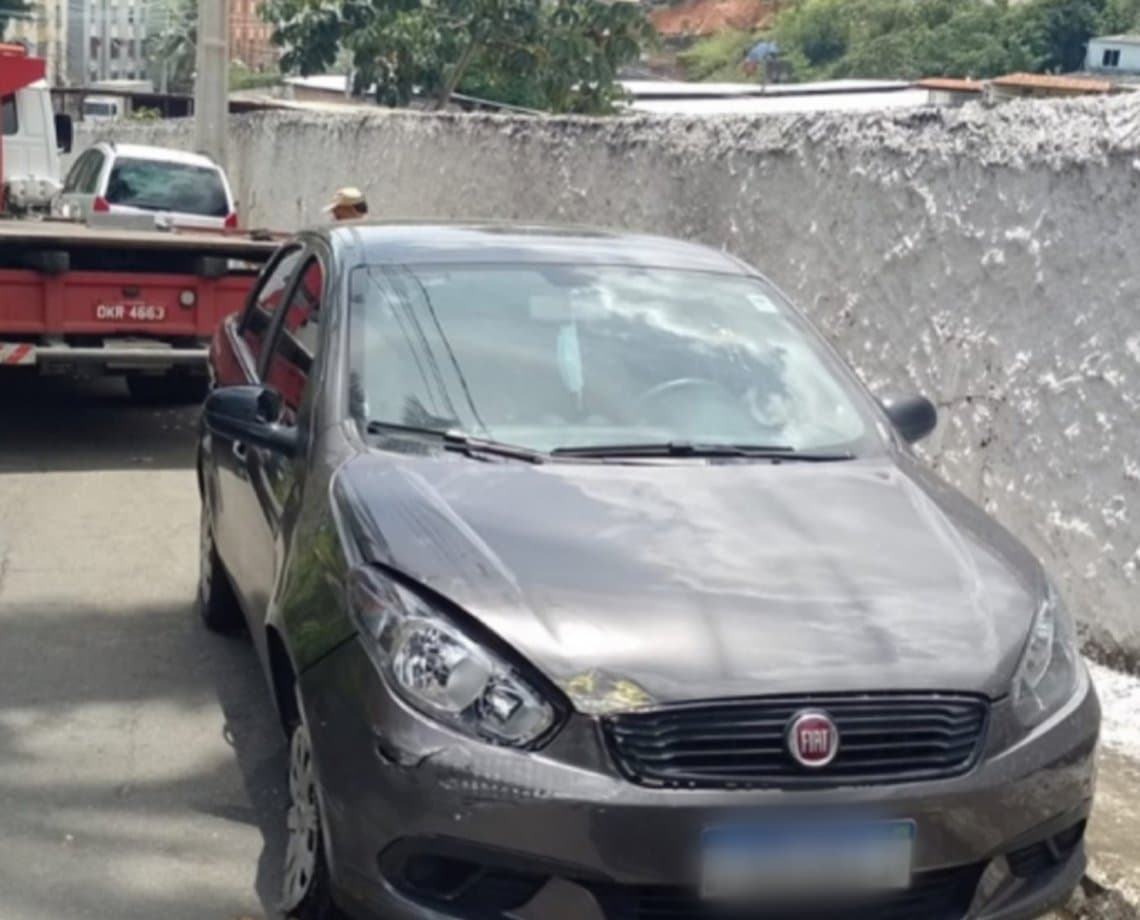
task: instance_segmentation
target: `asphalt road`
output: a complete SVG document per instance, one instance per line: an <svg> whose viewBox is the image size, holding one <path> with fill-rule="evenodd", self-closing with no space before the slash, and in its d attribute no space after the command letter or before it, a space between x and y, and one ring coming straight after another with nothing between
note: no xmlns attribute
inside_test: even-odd
<svg viewBox="0 0 1140 920"><path fill-rule="evenodd" d="M192 465L196 411L134 407L120 386L8 378L0 388L0 917L4 920L206 920L273 916L283 844L284 752L249 642L213 636L198 624L194 610L198 508Z"/></svg>

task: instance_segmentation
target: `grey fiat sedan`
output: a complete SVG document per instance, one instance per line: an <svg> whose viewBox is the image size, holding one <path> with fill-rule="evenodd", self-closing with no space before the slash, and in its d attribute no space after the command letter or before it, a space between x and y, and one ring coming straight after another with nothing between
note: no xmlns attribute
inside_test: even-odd
<svg viewBox="0 0 1140 920"><path fill-rule="evenodd" d="M1017 540L935 475L909 449L937 423L933 406L923 398L876 399L766 278L726 254L666 239L552 228L352 224L299 234L266 268L243 314L225 321L211 346L212 391L205 405L197 462L202 500L200 610L210 628L249 628L290 744L283 909L291 917L583 920L771 919L1010 920L1039 916L1063 902L1082 876L1100 713L1065 607L1041 566Z"/></svg>

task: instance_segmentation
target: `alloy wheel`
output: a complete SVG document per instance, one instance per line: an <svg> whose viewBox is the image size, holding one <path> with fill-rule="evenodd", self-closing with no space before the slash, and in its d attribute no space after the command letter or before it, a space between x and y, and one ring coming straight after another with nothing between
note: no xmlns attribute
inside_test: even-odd
<svg viewBox="0 0 1140 920"><path fill-rule="evenodd" d="M312 759L311 743L307 729L302 722L294 731L290 747L289 782L290 804L287 816L288 839L283 882L283 906L288 910L295 908L305 899L311 889L318 866L320 830L316 784Z"/></svg>

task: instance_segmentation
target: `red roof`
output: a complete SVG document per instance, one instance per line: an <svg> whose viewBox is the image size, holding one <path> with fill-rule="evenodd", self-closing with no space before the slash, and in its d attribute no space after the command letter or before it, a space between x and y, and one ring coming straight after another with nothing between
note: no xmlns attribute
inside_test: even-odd
<svg viewBox="0 0 1140 920"><path fill-rule="evenodd" d="M1114 85L1110 81L1056 75L1025 73L1015 73L993 79L992 83L997 86L1033 89L1052 89L1062 91L1093 93L1109 93Z"/></svg>
<svg viewBox="0 0 1140 920"><path fill-rule="evenodd" d="M983 91L985 85L980 81L965 79L936 77L919 80L915 85L919 88L957 92L970 92L979 93Z"/></svg>

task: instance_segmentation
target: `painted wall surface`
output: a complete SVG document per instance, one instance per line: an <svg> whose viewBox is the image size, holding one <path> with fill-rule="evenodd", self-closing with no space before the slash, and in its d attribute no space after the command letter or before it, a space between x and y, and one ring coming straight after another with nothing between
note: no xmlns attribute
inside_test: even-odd
<svg viewBox="0 0 1140 920"><path fill-rule="evenodd" d="M491 217L580 222L649 230L725 247L762 268L801 305L876 391L920 390L940 405L943 423L923 449L938 471L993 513L1041 555L1082 620L1090 650L1140 666L1140 100L1114 98L850 115L821 114L753 119L542 120L410 114L260 115L234 120L230 151L242 210L256 225L288 228L320 218L319 209L338 184L356 184L366 191L374 214L390 217ZM132 138L177 145L189 143L188 125L134 126Z"/></svg>

